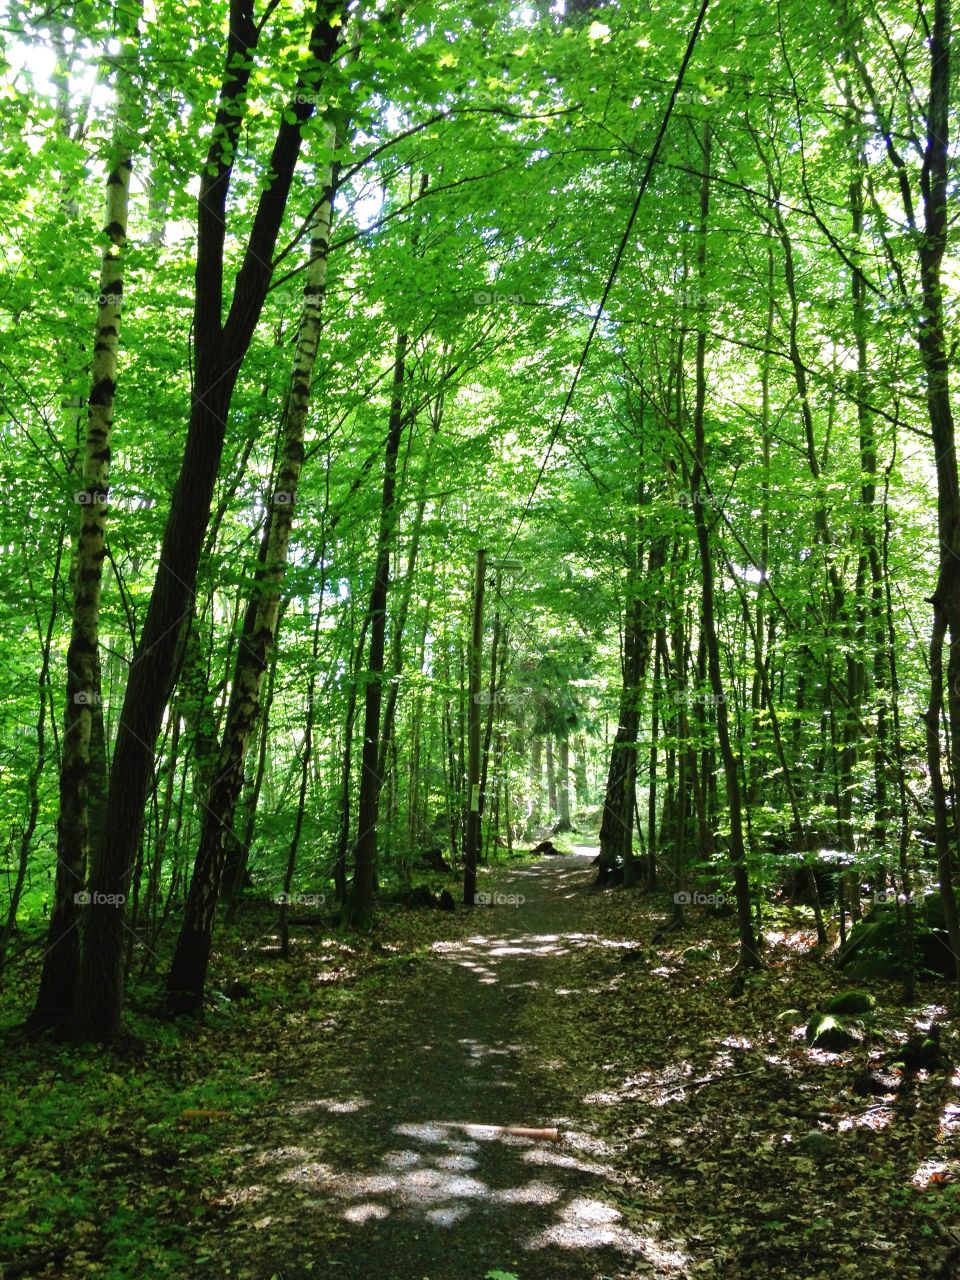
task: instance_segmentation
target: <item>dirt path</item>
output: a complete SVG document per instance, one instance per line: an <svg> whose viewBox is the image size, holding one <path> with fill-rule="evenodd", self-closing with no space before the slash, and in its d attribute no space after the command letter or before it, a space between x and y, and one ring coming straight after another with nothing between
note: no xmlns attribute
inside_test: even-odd
<svg viewBox="0 0 960 1280"><path fill-rule="evenodd" d="M500 893L523 898L477 911L475 932L463 943L439 943L414 973L387 980L333 1079L329 1063L314 1074L306 1062L290 1085L288 1108L275 1119L275 1146L251 1151L250 1182L234 1189L237 1200L257 1209L248 1265L239 1275L264 1280L297 1280L319 1274L350 1280L481 1280L492 1269L526 1280L669 1275L670 1257L651 1258L650 1245L622 1228L602 1144L580 1129L579 1092L561 1062L543 1061L533 1043L540 996L554 1000L564 984L565 958L573 947L595 945L578 930L593 848L574 856L547 859L500 882ZM562 1127L559 1143L499 1135L482 1126Z"/></svg>

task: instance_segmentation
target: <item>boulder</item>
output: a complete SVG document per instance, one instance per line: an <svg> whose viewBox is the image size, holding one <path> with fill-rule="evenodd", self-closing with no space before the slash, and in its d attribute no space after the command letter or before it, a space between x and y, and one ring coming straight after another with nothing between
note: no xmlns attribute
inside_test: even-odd
<svg viewBox="0 0 960 1280"><path fill-rule="evenodd" d="M870 1013L875 1009L876 999L866 991L852 990L840 994L825 1002L822 1009L828 1013L846 1015L858 1015Z"/></svg>
<svg viewBox="0 0 960 1280"><path fill-rule="evenodd" d="M842 1052L852 1047L861 1041L863 1037L862 1030L854 1025L849 1025L834 1014L822 1012L814 1013L806 1029L806 1039L810 1047L835 1052Z"/></svg>
<svg viewBox="0 0 960 1280"><path fill-rule="evenodd" d="M876 904L851 930L846 943L837 954L836 963L839 968L846 968L852 977L894 979L903 977L901 932L905 922L902 906L892 901ZM935 974L947 978L954 976L954 963L946 931L941 901L938 894L929 894L916 901L914 913L916 926L916 959L919 976Z"/></svg>

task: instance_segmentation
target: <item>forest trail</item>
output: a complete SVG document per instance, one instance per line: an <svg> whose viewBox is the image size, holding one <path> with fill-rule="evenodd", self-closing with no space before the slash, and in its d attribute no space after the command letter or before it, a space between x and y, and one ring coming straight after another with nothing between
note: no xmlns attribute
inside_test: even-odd
<svg viewBox="0 0 960 1280"><path fill-rule="evenodd" d="M651 1241L638 1239L618 1224L611 1170L604 1163L603 1144L582 1131L576 1109L581 1097L563 1062L541 1060L533 1035L541 993L563 993L566 958L573 948L599 946L601 940L580 931L593 847L576 855L545 859L498 882L499 893L524 899L477 910L475 931L463 942L439 942L416 974L386 984L334 1085L328 1067L313 1075L305 1062L270 1150L259 1150L247 1188L236 1188L238 1196L255 1198L258 1219L242 1276L296 1280L319 1274L351 1280L482 1280L490 1270L516 1275L521 1280L668 1275L671 1269L658 1270ZM500 1135L478 1126L558 1126L560 1142Z"/></svg>

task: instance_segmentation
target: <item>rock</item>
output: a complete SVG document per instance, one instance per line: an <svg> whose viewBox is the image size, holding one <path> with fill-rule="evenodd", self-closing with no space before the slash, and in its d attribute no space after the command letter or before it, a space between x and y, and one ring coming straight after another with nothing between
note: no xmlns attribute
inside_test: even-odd
<svg viewBox="0 0 960 1280"><path fill-rule="evenodd" d="M811 1047L834 1052L842 1052L860 1042L863 1038L861 1029L846 1024L833 1013L818 1012L811 1018L806 1030L806 1040Z"/></svg>
<svg viewBox="0 0 960 1280"><path fill-rule="evenodd" d="M910 1038L903 1047L892 1052L888 1059L890 1063L902 1063L907 1072L914 1072L920 1070L935 1070L944 1066L945 1062L940 1043L940 1026L935 1024L926 1033L922 1033Z"/></svg>
<svg viewBox="0 0 960 1280"><path fill-rule="evenodd" d="M897 961L869 952L863 952L860 956L849 963L843 962L847 973L851 978L862 981L894 981L903 977L903 968ZM838 958L837 964L841 963Z"/></svg>
<svg viewBox="0 0 960 1280"><path fill-rule="evenodd" d="M824 1011L829 1013L850 1015L870 1013L875 1009L876 999L866 991L852 990L840 994L827 1001L823 1006Z"/></svg>
<svg viewBox="0 0 960 1280"><path fill-rule="evenodd" d="M901 950L901 934L905 919L903 907L895 901L876 904L851 930L846 943L836 955L837 968L846 967L850 975L862 979L876 978L893 979L904 977ZM914 903L916 955L918 977L934 974L949 978L954 976L955 965L947 936L940 894L928 894Z"/></svg>
<svg viewBox="0 0 960 1280"><path fill-rule="evenodd" d="M817 851L828 846L830 838L828 832L812 833L812 848L806 852L808 856L814 855L811 862L798 862L797 842L791 839L781 844L774 851L786 856L787 860L780 877L780 889L783 896L789 901L811 906L818 895L822 904L837 902L837 882L843 870L834 859L816 857ZM815 882L817 894L813 892Z"/></svg>
<svg viewBox="0 0 960 1280"><path fill-rule="evenodd" d="M901 1086L901 1080L896 1076L876 1070L868 1070L860 1073L853 1079L851 1086L854 1093L862 1097L881 1097L897 1092Z"/></svg>
<svg viewBox="0 0 960 1280"><path fill-rule="evenodd" d="M682 957L685 961L692 962L703 960L716 962L720 960L719 953L708 946L692 946L685 949L682 953Z"/></svg>

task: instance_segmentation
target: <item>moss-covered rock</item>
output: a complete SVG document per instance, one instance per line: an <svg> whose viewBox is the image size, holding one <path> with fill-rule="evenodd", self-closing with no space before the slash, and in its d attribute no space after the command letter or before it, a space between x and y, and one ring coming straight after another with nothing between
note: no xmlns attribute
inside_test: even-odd
<svg viewBox="0 0 960 1280"><path fill-rule="evenodd" d="M806 1040L811 1047L834 1052L841 1052L859 1043L863 1037L862 1029L853 1024L848 1024L834 1013L818 1012L811 1019L806 1028Z"/></svg>
<svg viewBox="0 0 960 1280"><path fill-rule="evenodd" d="M902 958L905 917L902 906L893 901L874 905L864 918L853 927L845 944L837 954L836 963L853 977L891 979L904 977L904 970ZM950 949L939 895L931 894L916 902L914 913L916 928L916 962L919 975L954 976L954 961Z"/></svg>
<svg viewBox="0 0 960 1280"><path fill-rule="evenodd" d="M871 994L858 990L851 990L833 997L822 1006L825 1012L844 1015L860 1015L872 1012L876 1005L876 1000Z"/></svg>

